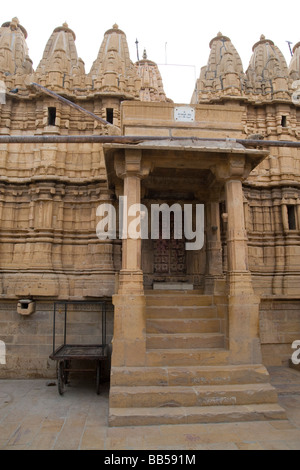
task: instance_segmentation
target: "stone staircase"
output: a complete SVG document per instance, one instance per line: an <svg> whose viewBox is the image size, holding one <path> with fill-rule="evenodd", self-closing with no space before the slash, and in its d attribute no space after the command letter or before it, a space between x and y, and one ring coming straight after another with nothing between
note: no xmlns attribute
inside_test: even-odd
<svg viewBox="0 0 300 470"><path fill-rule="evenodd" d="M266 369L260 365L241 366L228 364L229 353L225 346L225 340L222 322L212 296L205 296L194 292L177 293L165 291L146 293L147 310L147 326L146 330L147 362L146 367L113 368L111 377L109 426L155 425L164 424L185 424L286 419L284 411L277 403L277 393L269 382L269 375Z"/></svg>

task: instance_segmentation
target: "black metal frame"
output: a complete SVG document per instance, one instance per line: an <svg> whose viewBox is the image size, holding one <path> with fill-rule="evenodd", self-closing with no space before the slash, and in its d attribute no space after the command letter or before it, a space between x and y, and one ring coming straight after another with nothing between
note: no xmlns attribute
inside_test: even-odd
<svg viewBox="0 0 300 470"><path fill-rule="evenodd" d="M57 361L57 368L58 388L60 395L63 395L70 371L81 371L88 372L96 370L96 393L100 395L101 362L108 359L108 351L106 322L107 318L106 301L59 301L54 303L53 322L53 351L49 358ZM102 307L102 343L95 345L81 345L67 344L67 320L68 306L72 305L97 305ZM64 310L64 343L60 347L56 349L56 315L58 306L63 306ZM71 360L76 360L97 361L96 369L75 369L71 367Z"/></svg>

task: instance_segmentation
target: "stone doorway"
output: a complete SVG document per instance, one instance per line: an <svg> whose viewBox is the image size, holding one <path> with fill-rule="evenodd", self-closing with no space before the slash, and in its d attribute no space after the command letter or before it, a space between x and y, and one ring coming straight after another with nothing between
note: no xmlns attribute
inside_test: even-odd
<svg viewBox="0 0 300 470"><path fill-rule="evenodd" d="M186 274L186 261L185 244L184 240L176 240L173 238L169 240L160 239L156 241L153 241L154 259L154 276L159 276L168 278L174 276L182 276Z"/></svg>
<svg viewBox="0 0 300 470"><path fill-rule="evenodd" d="M159 240L153 240L154 271L154 276L165 278L169 281L172 276L182 276L186 274L186 263L185 240L183 237L180 239L175 238L174 227L174 214L170 213L170 236L164 237L162 226L162 222L160 219L159 236Z"/></svg>
<svg viewBox="0 0 300 470"><path fill-rule="evenodd" d="M143 240L142 251L142 263L144 275L144 285L146 289L152 289L155 284L169 284L184 284L192 282L191 276L188 275L189 257L186 251L186 240L183 234L180 239L175 235L174 228L174 214L170 213L170 234L166 237L163 233L161 221L160 220L159 237L157 240Z"/></svg>

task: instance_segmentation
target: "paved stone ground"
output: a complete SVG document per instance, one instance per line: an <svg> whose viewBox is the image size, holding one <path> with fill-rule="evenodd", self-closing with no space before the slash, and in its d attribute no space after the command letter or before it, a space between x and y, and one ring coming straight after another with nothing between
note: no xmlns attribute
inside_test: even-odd
<svg viewBox="0 0 300 470"><path fill-rule="evenodd" d="M122 428L107 428L108 406L108 385L104 386L101 396L96 396L94 383L86 380L73 382L63 397L59 396L57 389L49 380L0 380L0 450L168 450L300 450L300 372L286 368L270 368L272 380L280 395L280 403L287 411L288 421L283 421L224 424L161 426Z"/></svg>

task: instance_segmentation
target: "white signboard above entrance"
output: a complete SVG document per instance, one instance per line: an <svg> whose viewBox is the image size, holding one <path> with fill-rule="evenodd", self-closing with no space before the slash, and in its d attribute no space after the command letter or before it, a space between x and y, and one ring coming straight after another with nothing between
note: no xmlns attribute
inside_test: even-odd
<svg viewBox="0 0 300 470"><path fill-rule="evenodd" d="M175 110L174 115L175 113L175 121L180 122L195 122L195 109L192 107L186 106L182 106L180 107L176 107Z"/></svg>

